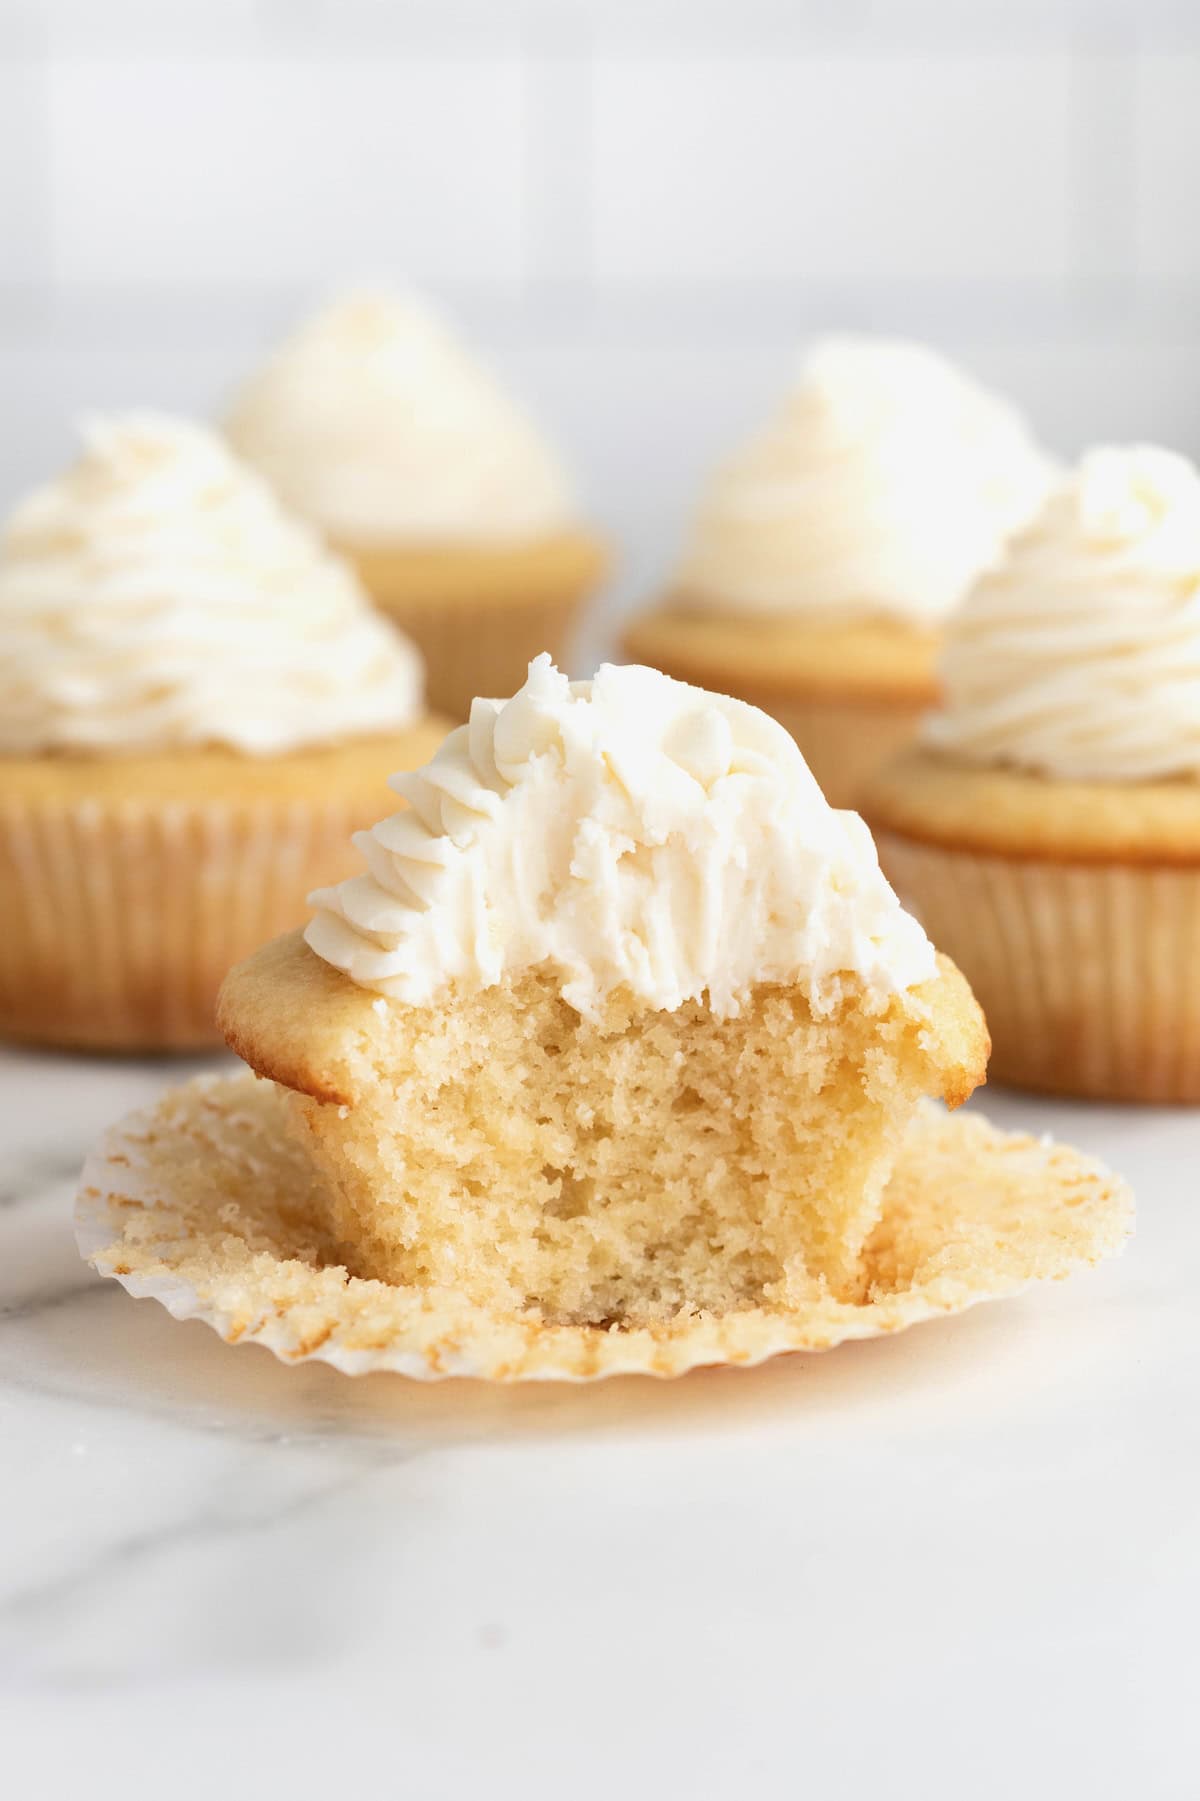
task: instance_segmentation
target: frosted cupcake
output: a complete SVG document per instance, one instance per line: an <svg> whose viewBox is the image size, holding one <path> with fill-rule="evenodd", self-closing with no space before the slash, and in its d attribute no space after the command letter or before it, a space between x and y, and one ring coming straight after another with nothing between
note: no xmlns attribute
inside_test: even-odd
<svg viewBox="0 0 1200 1801"><path fill-rule="evenodd" d="M0 546L0 1034L50 1043L113 1047L187 1046L212 1041L215 991L227 966L264 937L302 918L305 891L346 868L348 831L375 818L389 769L421 762L445 730L424 716L419 656L401 633L373 611L351 572L302 525L287 518L262 480L238 464L218 437L193 425L148 414L93 422L76 465L16 508Z"/></svg>
<svg viewBox="0 0 1200 1801"><path fill-rule="evenodd" d="M861 1293L861 1255L913 1110L925 1093L962 1101L983 1075L987 1036L969 990L887 888L862 821L830 810L789 737L764 714L643 669L603 667L592 683L571 684L542 657L508 703L480 701L427 767L397 783L410 808L359 839L364 873L313 895L313 921L230 973L219 1012L231 1045L259 1072L293 1091L295 1125L326 1180L333 1231L358 1274L461 1296L494 1321L525 1315L572 1326L662 1325L682 1309L720 1314L825 1288L842 1297Z"/></svg>
<svg viewBox="0 0 1200 1801"><path fill-rule="evenodd" d="M182 1088L114 1130L88 1161L79 1198L80 1245L102 1271L241 1342L259 1340L290 1361L321 1356L347 1371L579 1379L641 1369L661 1375L901 1329L1084 1264L1119 1247L1130 1220L1122 1185L1064 1148L996 1134L978 1116L957 1120L922 1097L962 1101L983 1075L987 1033L968 986L888 889L862 821L830 809L786 732L759 711L639 668L602 668L592 683L571 684L541 658L510 702L480 701L425 769L396 780L411 807L360 836L363 873L313 896L314 919L231 971L219 1007L231 1045L257 1071Z"/></svg>
<svg viewBox="0 0 1200 1801"><path fill-rule="evenodd" d="M935 936L967 971L985 1008L995 1047L992 1068L1001 1079L1051 1091L1145 1101L1200 1101L1200 1006L1193 973L1200 967L1200 476L1186 460L1163 449L1093 450L1063 483L999 568L979 583L951 626L942 665L945 698L916 747L880 772L864 800L885 864Z"/></svg>
<svg viewBox="0 0 1200 1801"><path fill-rule="evenodd" d="M580 522L574 498L559 461L490 373L469 357L443 324L413 299L366 294L338 300L301 327L243 387L226 424L239 452L267 478L288 506L319 528L354 565L374 598L416 642L425 657L430 704L461 719L477 693L508 694L518 687L529 659L543 649L561 653L580 602L599 579L606 559L598 541Z"/></svg>
<svg viewBox="0 0 1200 1801"><path fill-rule="evenodd" d="M780 414L718 473L700 510L691 540L662 605L635 621L625 640L626 653L684 679L728 690L772 712L796 737L814 773L835 805L853 805L865 774L911 737L922 711L937 697L935 666L942 625L969 585L994 560L1010 533L1030 516L1046 493L1052 470L1015 411L926 348L883 340L838 338L816 346Z"/></svg>
<svg viewBox="0 0 1200 1801"><path fill-rule="evenodd" d="M522 1284L561 1317L598 1318L627 1301L620 1284L661 1276L700 1298L735 1277L739 1223L752 1168L765 1171L759 1202L780 1231L780 1271L803 1238L814 1273L850 1283L904 1124L921 1093L961 1100L983 1076L986 1036L970 995L887 888L862 821L829 810L793 745L773 721L738 703L701 695L650 670L602 668L594 683L572 686L543 657L508 704L480 702L428 767L397 783L410 808L360 839L366 873L317 893L305 939L284 940L229 978L220 1014L234 1047L257 1069L301 1093L308 1141L332 1180L342 1237L358 1246L362 1268L392 1280L470 1281L481 1304L494 1305ZM642 1213L657 1146L662 1181L694 1197L662 1242ZM744 1095L714 1099L726 1065L764 1072ZM634 1256L627 1237L643 1240L646 1270L618 1273ZM469 1218L452 1219L464 1178L475 1198ZM587 1231L569 1223L591 1194L598 1202ZM834 1112L840 1124L821 1151L816 1121ZM567 1167L559 1151L590 1120ZM671 1166L671 1137L687 1144L689 1157ZM686 1057L694 1079L680 1091L676 1075Z"/></svg>

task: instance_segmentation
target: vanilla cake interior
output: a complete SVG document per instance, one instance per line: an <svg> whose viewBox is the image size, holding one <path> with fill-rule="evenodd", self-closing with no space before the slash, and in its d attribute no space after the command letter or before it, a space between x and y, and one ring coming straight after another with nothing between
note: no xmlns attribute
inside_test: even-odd
<svg viewBox="0 0 1200 1801"><path fill-rule="evenodd" d="M852 986L835 1012L816 1018L799 987L756 986L738 1015L720 1019L697 1001L663 1012L620 992L609 996L596 1019L584 1018L563 1000L551 971L527 970L483 991L449 994L434 1008L385 1004L329 968L292 934L232 972L222 1000L222 1022L233 1047L256 1069L292 1090L293 1120L326 1178L347 1268L394 1284L453 1289L495 1315L529 1312L549 1324L638 1326L664 1321L687 1309L718 1314L761 1306L785 1306L821 1287L844 1300L863 1298L862 1246L879 1218L882 1193L917 1103L927 1093L963 1099L981 1075L986 1045L977 1009L959 973L946 963L931 983L872 1012Z"/></svg>

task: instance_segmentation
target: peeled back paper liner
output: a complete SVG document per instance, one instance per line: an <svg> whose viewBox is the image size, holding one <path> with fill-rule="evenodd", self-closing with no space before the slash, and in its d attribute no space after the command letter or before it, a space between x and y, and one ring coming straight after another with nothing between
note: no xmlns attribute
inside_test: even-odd
<svg viewBox="0 0 1200 1801"><path fill-rule="evenodd" d="M1122 1181L1071 1148L998 1132L980 1117L949 1117L931 1104L915 1121L887 1193L884 1216L866 1250L866 1299L856 1304L835 1299L814 1283L811 1298L784 1310L753 1309L717 1317L689 1312L653 1328L545 1325L532 1315L496 1317L449 1291L397 1287L348 1275L327 1230L319 1179L285 1124L285 1099L272 1085L242 1076L194 1080L117 1124L91 1153L83 1173L76 1218L79 1249L101 1274L116 1278L132 1295L158 1299L176 1318L202 1318L228 1342L259 1342L286 1362L322 1360L350 1375L385 1370L423 1379L466 1376L496 1380L578 1380L639 1372L668 1378L706 1364L755 1364L781 1352L825 1349L847 1340L884 1334L1016 1292L1037 1279L1057 1279L1117 1251L1132 1227L1132 1201Z"/></svg>

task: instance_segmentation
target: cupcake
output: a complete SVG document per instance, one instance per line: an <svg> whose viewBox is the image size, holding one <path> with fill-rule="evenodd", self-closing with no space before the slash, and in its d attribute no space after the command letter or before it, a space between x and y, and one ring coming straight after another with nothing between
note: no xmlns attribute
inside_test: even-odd
<svg viewBox="0 0 1200 1801"><path fill-rule="evenodd" d="M259 1072L295 1089L307 1143L331 1185L340 1237L356 1247L362 1271L396 1282L457 1286L486 1309L529 1306L574 1323L691 1305L726 1307L734 1290L780 1283L801 1254L808 1272L850 1289L905 1125L923 1093L961 1101L982 1078L987 1044L975 1002L886 886L862 821L829 810L789 738L766 716L639 669L608 669L576 689L542 657L508 705L480 702L427 768L397 782L410 807L359 840L367 872L313 895L313 922L230 976L220 1013L230 1043ZM761 1215L757 1250L747 1240L749 1190ZM646 1207L647 1172L662 1204Z"/></svg>
<svg viewBox="0 0 1200 1801"><path fill-rule="evenodd" d="M936 658L943 623L971 583L1039 504L1051 478L1051 463L1033 444L1018 414L927 348L884 340L837 338L817 345L779 415L718 473L699 512L690 543L660 606L635 620L625 639L626 654L687 680L728 690L768 710L792 732L832 803L853 805L865 775L912 736L921 713L936 699Z"/></svg>
<svg viewBox="0 0 1200 1801"><path fill-rule="evenodd" d="M542 650L562 651L580 603L600 578L606 561L600 543L582 524L560 462L490 373L470 358L441 322L413 299L367 294L338 300L303 325L242 388L225 427L237 450L268 479L287 506L319 528L356 569L374 599L418 645L425 660L430 704L461 720L476 693L509 694L521 683L528 660Z"/></svg>
<svg viewBox="0 0 1200 1801"><path fill-rule="evenodd" d="M426 768L396 781L410 808L360 836L363 873L312 895L313 919L230 972L218 1010L230 1044L258 1073L180 1090L111 1134L89 1162L79 1200L80 1244L101 1270L236 1339L257 1339L291 1360L320 1355L348 1370L578 1378L638 1369L664 1375L887 1331L1008 1291L1116 1249L1129 1226L1122 1186L1071 1153L954 1120L923 1097L960 1103L983 1076L987 1034L969 989L887 887L862 821L830 810L787 733L759 711L637 668L601 668L594 682L572 685L542 658L509 703L479 702Z"/></svg>
<svg viewBox="0 0 1200 1801"><path fill-rule="evenodd" d="M262 480L238 464L220 439L198 426L150 415L131 415L90 424L76 465L17 507L0 542L0 983L0 1034L38 1042L97 1047L185 1047L214 1040L213 1001L224 970L259 941L303 918L306 890L346 869L348 831L375 818L388 770L421 762L445 731L422 713L420 657L398 631L374 612L351 572L302 525L287 518Z"/></svg>
<svg viewBox="0 0 1200 1801"><path fill-rule="evenodd" d="M1004 1081L1047 1091L1124 1100L1200 1102L1200 1007L1191 973L1200 965L1200 475L1186 460L1163 449L1096 449L1060 484L1031 528L1014 542L1002 564L980 581L950 626L942 666L944 704L929 718L920 743L879 772L864 798L885 865L937 939L966 970L985 1008L994 1043L993 1071Z"/></svg>

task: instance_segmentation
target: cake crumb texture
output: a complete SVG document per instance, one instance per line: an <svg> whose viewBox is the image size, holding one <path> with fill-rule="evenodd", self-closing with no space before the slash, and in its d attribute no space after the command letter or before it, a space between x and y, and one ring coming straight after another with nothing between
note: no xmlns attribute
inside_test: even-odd
<svg viewBox="0 0 1200 1801"><path fill-rule="evenodd" d="M298 939L287 937L231 973L220 1014L232 1045L253 1068L293 1089L292 1121L327 1180L333 1226L356 1273L397 1284L453 1288L490 1312L523 1313L560 1325L657 1325L686 1307L719 1314L757 1305L788 1304L822 1286L849 1299L862 1289L861 1255L913 1108L928 1093L961 1102L982 1078L988 1047L980 1013L959 973L946 963L934 981L871 1007L851 980L833 1011L817 1015L800 987L759 983L732 1017L718 1017L700 1001L661 1011L617 989L593 1019L563 1001L552 969L531 968L481 990L451 990L439 1007L373 1006L371 995L323 965Z"/></svg>

